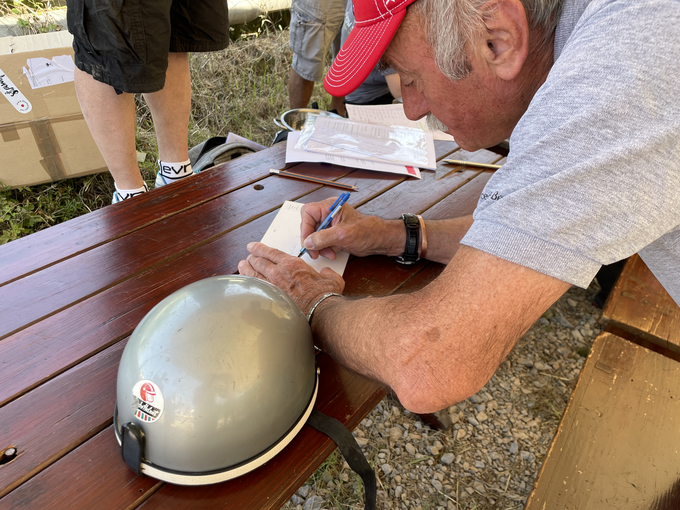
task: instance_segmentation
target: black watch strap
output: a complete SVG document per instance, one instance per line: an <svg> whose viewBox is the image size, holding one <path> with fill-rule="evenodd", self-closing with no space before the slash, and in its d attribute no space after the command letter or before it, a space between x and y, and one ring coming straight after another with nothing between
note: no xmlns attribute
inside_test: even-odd
<svg viewBox="0 0 680 510"><path fill-rule="evenodd" d="M420 226L420 222L416 215L410 214L402 214L401 217L406 227L406 240L404 253L396 259L398 263L409 265L413 264L419 260L418 253L418 243Z"/></svg>

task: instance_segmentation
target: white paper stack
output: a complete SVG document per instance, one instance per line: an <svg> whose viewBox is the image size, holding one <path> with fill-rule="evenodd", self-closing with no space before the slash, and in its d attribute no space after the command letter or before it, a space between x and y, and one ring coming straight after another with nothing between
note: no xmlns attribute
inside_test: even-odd
<svg viewBox="0 0 680 510"><path fill-rule="evenodd" d="M309 116L302 132L291 132L288 137L286 157L286 162L326 162L356 168L407 175L420 178L420 168L436 169L436 160L432 133L408 127L379 125L323 116Z"/></svg>

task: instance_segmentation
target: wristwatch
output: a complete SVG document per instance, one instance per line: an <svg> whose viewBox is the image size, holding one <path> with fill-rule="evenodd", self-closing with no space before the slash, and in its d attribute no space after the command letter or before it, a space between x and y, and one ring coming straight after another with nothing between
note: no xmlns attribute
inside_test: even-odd
<svg viewBox="0 0 680 510"><path fill-rule="evenodd" d="M411 265L415 263L419 260L418 251L418 242L419 238L420 222L417 216L412 214L402 214L401 217L404 222L406 229L406 240L404 253L396 258L396 262L407 265Z"/></svg>

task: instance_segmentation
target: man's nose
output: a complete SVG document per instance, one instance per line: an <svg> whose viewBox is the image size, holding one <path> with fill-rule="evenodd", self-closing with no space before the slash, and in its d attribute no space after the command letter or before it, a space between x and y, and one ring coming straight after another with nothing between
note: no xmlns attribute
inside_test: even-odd
<svg viewBox="0 0 680 510"><path fill-rule="evenodd" d="M424 96L415 86L407 87L402 85L401 89L405 114L407 118L414 121L420 119L429 113L429 108Z"/></svg>

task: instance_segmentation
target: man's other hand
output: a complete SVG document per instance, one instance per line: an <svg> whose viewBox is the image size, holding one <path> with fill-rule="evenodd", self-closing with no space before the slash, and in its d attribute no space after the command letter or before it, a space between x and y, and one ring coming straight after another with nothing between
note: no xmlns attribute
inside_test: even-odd
<svg viewBox="0 0 680 510"><path fill-rule="evenodd" d="M321 274L317 272L301 259L284 253L261 243L254 242L248 244L247 249L251 253L246 260L242 260L238 265L239 273L243 275L255 277L270 282L289 295L305 314L320 297L329 292L342 293L345 283L341 276L328 268L322 269Z"/></svg>

